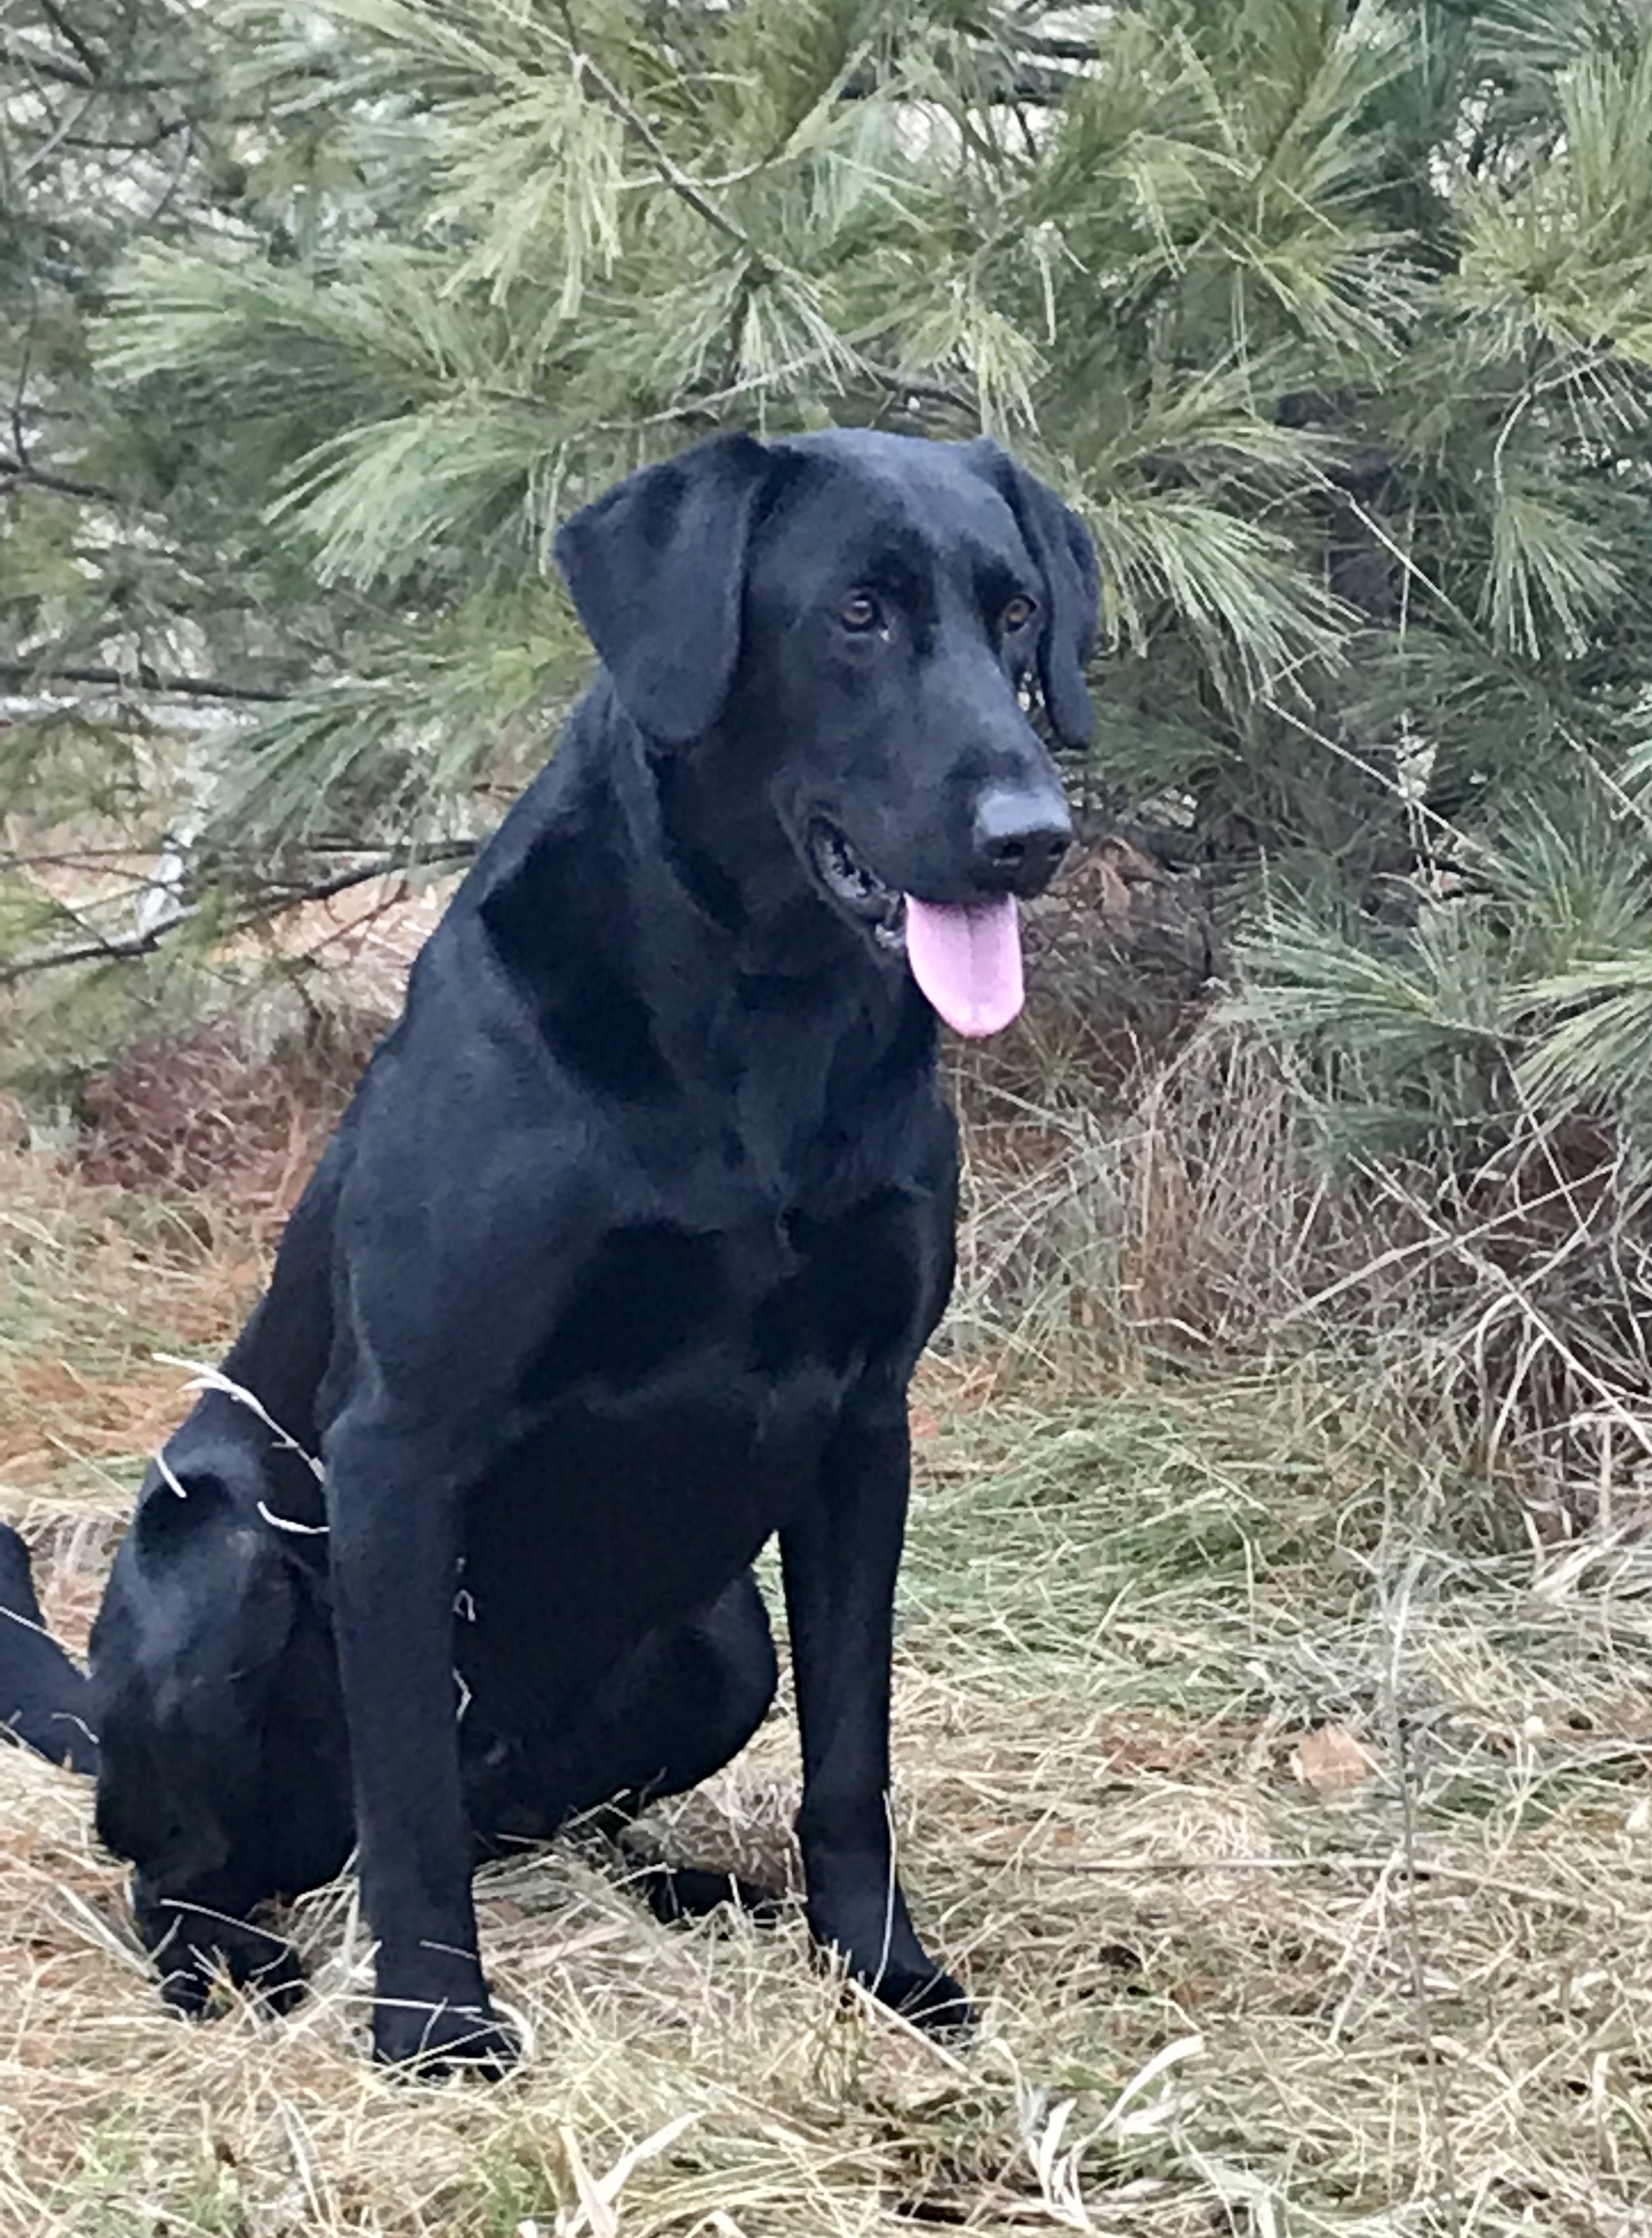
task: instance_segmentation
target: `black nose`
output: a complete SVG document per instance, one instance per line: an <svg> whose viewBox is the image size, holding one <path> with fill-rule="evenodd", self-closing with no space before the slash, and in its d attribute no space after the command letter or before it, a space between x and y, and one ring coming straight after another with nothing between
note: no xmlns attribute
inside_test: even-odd
<svg viewBox="0 0 1652 2238"><path fill-rule="evenodd" d="M1008 891L1024 898L1038 895L1048 885L1074 835L1064 798L1053 789L999 787L982 794L976 806L974 831L976 874L994 891Z"/></svg>

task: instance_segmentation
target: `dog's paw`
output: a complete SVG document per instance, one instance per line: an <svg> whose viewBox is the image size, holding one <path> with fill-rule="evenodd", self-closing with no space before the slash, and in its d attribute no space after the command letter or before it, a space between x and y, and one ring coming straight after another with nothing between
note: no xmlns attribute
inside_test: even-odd
<svg viewBox="0 0 1652 2238"><path fill-rule="evenodd" d="M820 1958L840 1964L850 1981L914 2025L933 2035L967 2035L974 2030L977 2017L961 1985L934 1962L913 1930L902 1906L877 1939L867 1930L869 1906L860 1906L861 1916L848 1923L859 1932L834 1935L817 1909L811 1912L810 1923Z"/></svg>
<svg viewBox="0 0 1652 2238"><path fill-rule="evenodd" d="M976 2014L961 1986L941 1968L932 1967L926 1972L900 1969L886 1969L882 1977L868 1984L876 1996L911 2023L930 2034L954 2036L972 2035L976 2026Z"/></svg>
<svg viewBox="0 0 1652 2238"><path fill-rule="evenodd" d="M497 2080L520 2058L521 2048L515 2034L495 2018L488 2003L426 2003L413 1999L380 1999L375 2003L372 2030L374 2059L426 2079L459 2072Z"/></svg>
<svg viewBox="0 0 1652 2238"><path fill-rule="evenodd" d="M304 1997L306 1985L297 1950L283 1938L226 1920L214 1924L210 1941L172 1938L152 1952L161 1973L161 1994L169 2006L182 2016L194 2020L211 2018L225 2008L228 1992L241 1991L278 2015L289 2011Z"/></svg>

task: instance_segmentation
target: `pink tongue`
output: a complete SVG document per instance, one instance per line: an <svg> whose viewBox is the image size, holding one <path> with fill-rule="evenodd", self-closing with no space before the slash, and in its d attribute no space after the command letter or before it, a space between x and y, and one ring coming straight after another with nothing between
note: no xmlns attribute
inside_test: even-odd
<svg viewBox="0 0 1652 2238"><path fill-rule="evenodd" d="M1013 896L973 905L945 905L923 902L909 894L905 898L906 948L911 969L921 990L946 1022L962 1035L978 1037L997 1032L1010 1023L1022 1008L1024 993L1017 908Z"/></svg>

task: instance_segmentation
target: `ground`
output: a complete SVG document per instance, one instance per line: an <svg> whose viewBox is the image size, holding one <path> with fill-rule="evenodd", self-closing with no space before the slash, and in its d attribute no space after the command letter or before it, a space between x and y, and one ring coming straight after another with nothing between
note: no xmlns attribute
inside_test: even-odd
<svg viewBox="0 0 1652 2238"><path fill-rule="evenodd" d="M1322 1358L1209 1374L1003 1376L976 1346L926 1370L916 1418L921 1476L902 1593L896 1716L897 1820L914 1910L983 2009L973 2045L933 2045L813 1969L795 1915L777 1929L658 1926L587 1856L553 1849L486 1875L479 1903L490 1974L532 2050L503 2086L398 2082L363 2061L368 1954L347 1884L298 1908L314 1994L278 2023L238 2003L200 2028L166 2018L133 1943L120 1871L96 1849L85 1786L12 1750L0 1751L0 2231L44 2238L453 2233L453 2238L840 2238L932 2224L990 2232L1378 2234L1652 2234L1652 1554L1630 1526L1540 1547L1504 1493L1454 1473ZM258 1289L272 1211L118 1187L19 1146L0 1171L0 1506L34 1540L53 1620L80 1639L143 1458L186 1407L183 1361L212 1359ZM660 1841L683 1857L790 1877L795 1742L784 1708L715 1787L656 1817Z"/></svg>

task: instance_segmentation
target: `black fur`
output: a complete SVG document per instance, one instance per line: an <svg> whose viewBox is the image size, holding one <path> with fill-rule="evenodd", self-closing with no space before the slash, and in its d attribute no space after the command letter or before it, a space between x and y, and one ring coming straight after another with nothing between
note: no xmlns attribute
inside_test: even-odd
<svg viewBox="0 0 1652 2238"><path fill-rule="evenodd" d="M886 1804L891 1609L909 1490L906 1386L952 1280L955 1132L936 1080L936 1024L879 911L823 870L822 831L867 868L877 893L956 904L1042 884L1067 832L1056 776L1017 699L1034 679L1063 738L1088 736L1081 664L1095 626L1095 557L1075 518L1000 449L841 433L770 445L729 435L634 476L566 525L557 553L605 665L552 763L508 816L414 966L404 1016L376 1054L284 1237L271 1286L223 1367L144 1482L93 1637L89 1727L100 1735L99 1831L134 1865L136 1913L176 2004L197 2009L218 1966L284 2000L299 1987L294 1954L254 1919L265 1900L324 1881L358 1844L364 1902L379 1947L374 2044L385 2058L497 2067L512 2054L479 1967L469 1881L477 1857L603 1802L683 1790L727 1761L766 1713L775 1654L750 1563L779 1533L803 1740L801 1840L813 1933L882 1998L925 2022L962 2019L963 1993L919 1944L893 1871ZM23 1625L0 1628L0 1713L31 1744L84 1765L83 1680L42 1632L16 1545L0 1592ZM991 830L1034 832L1033 853L985 848Z"/></svg>

